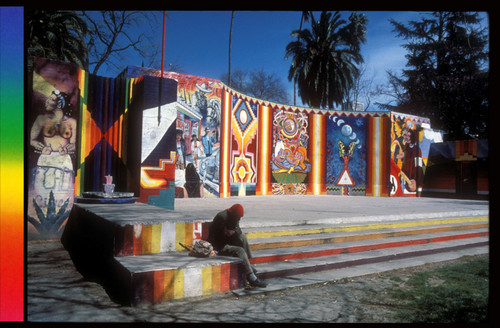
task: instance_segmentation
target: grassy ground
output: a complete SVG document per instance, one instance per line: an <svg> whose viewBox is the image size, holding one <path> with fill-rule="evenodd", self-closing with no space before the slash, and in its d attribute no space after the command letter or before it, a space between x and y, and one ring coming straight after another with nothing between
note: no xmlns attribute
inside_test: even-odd
<svg viewBox="0 0 500 328"><path fill-rule="evenodd" d="M391 287L385 289L386 298L382 301L388 305L393 304L395 311L394 319L400 322L423 323L468 323L487 322L489 315L489 257L478 257L466 262L439 267L429 271L414 272L404 282L399 275L390 278L395 284Z"/></svg>

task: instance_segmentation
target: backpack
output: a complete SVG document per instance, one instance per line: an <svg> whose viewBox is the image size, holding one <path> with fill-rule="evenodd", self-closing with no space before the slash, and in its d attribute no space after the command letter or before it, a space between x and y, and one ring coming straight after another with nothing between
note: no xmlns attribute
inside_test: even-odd
<svg viewBox="0 0 500 328"><path fill-rule="evenodd" d="M208 241L202 240L196 240L193 245L192 247L187 246L181 243L179 243L180 245L189 251L188 255L191 256L200 258L214 256L215 254L213 247Z"/></svg>

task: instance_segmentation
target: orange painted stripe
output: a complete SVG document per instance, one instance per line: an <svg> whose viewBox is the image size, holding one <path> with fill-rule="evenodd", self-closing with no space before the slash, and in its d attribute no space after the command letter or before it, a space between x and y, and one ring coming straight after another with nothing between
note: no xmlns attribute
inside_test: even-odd
<svg viewBox="0 0 500 328"><path fill-rule="evenodd" d="M257 176L256 195L268 195L272 193L271 182L270 165L269 163L271 158L272 138L271 134L272 110L269 106L259 106L258 119L258 132L257 164Z"/></svg>
<svg viewBox="0 0 500 328"><path fill-rule="evenodd" d="M133 238L133 253L134 255L138 255L142 254L142 225L134 225Z"/></svg>
<svg viewBox="0 0 500 328"><path fill-rule="evenodd" d="M223 90L223 99L221 111L221 142L219 154L220 154L220 176L219 197L224 198L229 197L230 193L229 176L229 167L230 163L229 159L229 155L231 152L231 146L230 142L231 132L231 126L230 122L231 114L231 96L227 90Z"/></svg>
<svg viewBox="0 0 500 328"><path fill-rule="evenodd" d="M309 177L308 192L315 195L326 194L326 186L324 185L325 177L324 179L325 171L325 156L324 152L326 148L326 116L321 114L310 114L309 131L310 138L308 155L311 166L311 170Z"/></svg>
<svg viewBox="0 0 500 328"><path fill-rule="evenodd" d="M225 263L220 266L220 292L224 292L230 290L229 281L230 283L230 263Z"/></svg>
<svg viewBox="0 0 500 328"><path fill-rule="evenodd" d="M154 272L154 285L153 300L153 304L159 303L163 301L164 301L165 280L165 271L161 270Z"/></svg>
<svg viewBox="0 0 500 328"><path fill-rule="evenodd" d="M215 293L221 292L221 266L219 265L215 266L212 266L212 292Z"/></svg>

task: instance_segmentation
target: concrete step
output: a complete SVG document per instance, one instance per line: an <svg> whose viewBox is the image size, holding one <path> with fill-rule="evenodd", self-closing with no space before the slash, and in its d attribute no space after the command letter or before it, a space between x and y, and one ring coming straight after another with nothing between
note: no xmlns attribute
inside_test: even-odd
<svg viewBox="0 0 500 328"><path fill-rule="evenodd" d="M489 254L489 245L484 246L472 247L458 249L457 247L452 251L435 253L397 259L392 259L389 261L384 261L344 267L339 267L335 269L326 270L266 279L268 286L265 288L242 288L230 291L237 296L253 295L285 290L287 289L321 284L329 282L335 281L384 272L398 269L414 267L431 263L440 262L457 259L466 256L471 256Z"/></svg>
<svg viewBox="0 0 500 328"><path fill-rule="evenodd" d="M452 252L458 249L474 247L479 247L488 245L488 236L475 236L466 238L448 239L445 241L430 241L422 243L419 239L414 245L414 240L409 240L402 243L392 243L392 247L380 247L382 244L362 245L337 249L338 253L333 255L310 257L304 257L296 259L270 262L256 265L260 279L266 279L308 273L360 265L365 264L389 261L397 259L408 258L430 254L446 252Z"/></svg>
<svg viewBox="0 0 500 328"><path fill-rule="evenodd" d="M274 243L280 243L280 248L266 247L254 250L251 261L259 271L258 275L263 279L274 279L314 273L321 271L361 266L373 263L389 262L394 260L415 258L437 254L455 252L465 249L479 248L488 246L488 229L484 222L479 224L464 221L441 227L434 225L430 227L419 226L415 229L404 228L387 229L393 231L377 232L370 230L353 232L320 233L272 237ZM146 302L155 303L171 299L204 295L231 290L244 290L246 277L242 263L238 258L219 256L199 259L188 256L186 251L134 256L114 257L120 268L121 283L132 305ZM269 243L269 238L252 238L252 246ZM325 238L329 241L313 243L324 235L334 235ZM298 242L306 241L302 246Z"/></svg>

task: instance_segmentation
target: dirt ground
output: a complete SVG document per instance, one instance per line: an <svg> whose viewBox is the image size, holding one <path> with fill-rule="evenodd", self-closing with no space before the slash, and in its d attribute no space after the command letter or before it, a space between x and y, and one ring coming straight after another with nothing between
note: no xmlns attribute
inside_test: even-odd
<svg viewBox="0 0 500 328"><path fill-rule="evenodd" d="M26 312L28 321L37 322L226 322L317 322L348 323L384 323L395 322L394 312L396 306L387 294L386 288L399 288L414 272L434 269L447 264L465 262L466 258L391 271L276 292L239 297L229 292L208 296L170 301L155 305L142 305L138 307L120 306L112 301L100 285L84 280L74 266L68 254L59 241L37 241L28 243L27 252L27 299Z"/></svg>

